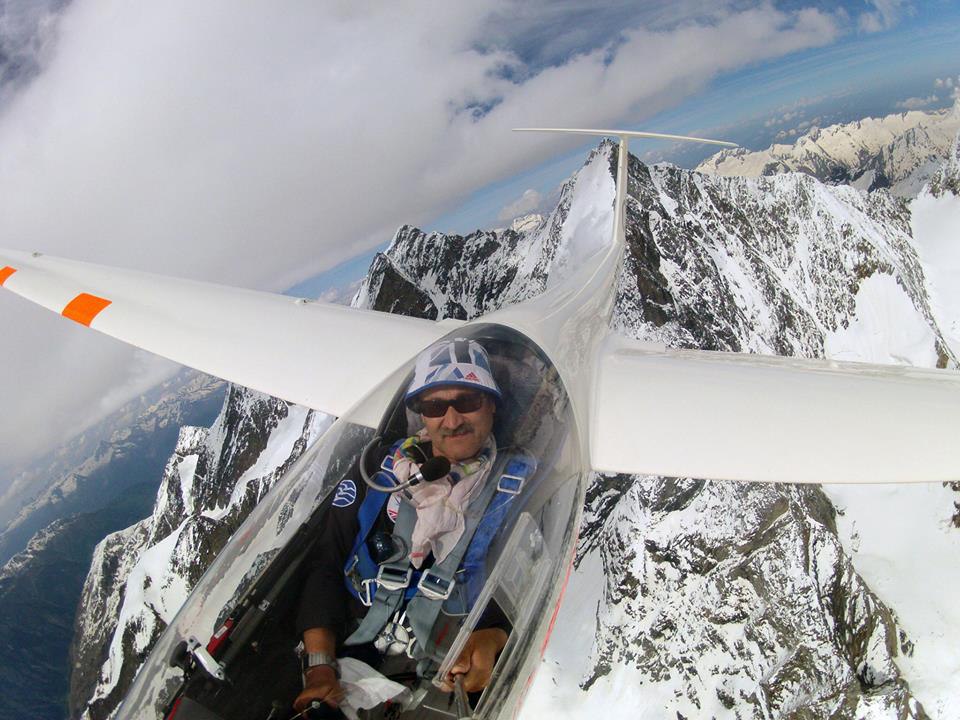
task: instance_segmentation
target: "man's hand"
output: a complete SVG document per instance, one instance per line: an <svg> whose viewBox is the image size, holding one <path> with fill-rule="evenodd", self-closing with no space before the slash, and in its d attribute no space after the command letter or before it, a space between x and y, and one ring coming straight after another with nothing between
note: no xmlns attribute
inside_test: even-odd
<svg viewBox="0 0 960 720"><path fill-rule="evenodd" d="M313 701L323 702L332 708L336 708L345 694L336 675L334 668L328 665L317 665L307 669L304 678L304 689L294 702L294 706L297 711L302 713ZM326 654L331 657L335 657L336 647L336 636L333 630L325 628L313 628L304 631L303 640L305 652Z"/></svg>
<svg viewBox="0 0 960 720"><path fill-rule="evenodd" d="M306 684L304 689L298 696L294 702L294 709L301 713L314 701L324 702L332 708L338 707L345 694L333 668L328 665L318 665L307 670L305 677Z"/></svg>
<svg viewBox="0 0 960 720"><path fill-rule="evenodd" d="M449 692L453 689L456 676L462 676L462 685L465 691L472 692L483 690L489 683L497 655L504 647L508 638L507 632L499 628L489 628L475 631L470 635L462 652L448 674L443 689Z"/></svg>

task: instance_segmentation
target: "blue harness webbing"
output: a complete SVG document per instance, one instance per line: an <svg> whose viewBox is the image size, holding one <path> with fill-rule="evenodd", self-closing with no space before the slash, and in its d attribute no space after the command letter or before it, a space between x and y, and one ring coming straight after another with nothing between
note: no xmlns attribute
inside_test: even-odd
<svg viewBox="0 0 960 720"><path fill-rule="evenodd" d="M485 581L486 560L490 545L508 515L512 502L521 492L525 483L535 472L538 463L527 454L515 450L506 460L495 489L462 557L455 584L462 586L457 594L461 608L451 608L453 614L465 614L474 603ZM359 528L355 542L344 568L346 586L349 592L367 606L371 606L376 598L378 573L381 568L371 557L366 541L386 503L390 494L369 488L358 512ZM394 455L402 440L392 446L375 476L376 481L386 486L397 482L392 472ZM418 592L422 572L411 568L413 575L403 594L403 602L411 600Z"/></svg>
<svg viewBox="0 0 960 720"><path fill-rule="evenodd" d="M391 494L368 487L365 497L358 511L359 530L354 545L348 557L344 570L347 590L365 605L370 605L376 592L376 585L373 581L377 576L379 567L370 554L366 541ZM391 446L379 470L374 476L374 481L386 486L398 484L393 473L393 456L404 440L399 440ZM350 579L356 576L361 582L366 581L367 597L362 597L357 587L358 583ZM414 581L405 593L405 599L412 597L418 589ZM418 582L420 573L415 570L413 579Z"/></svg>
<svg viewBox="0 0 960 720"><path fill-rule="evenodd" d="M531 456L517 454L509 459L500 478L498 479L497 492L491 500L473 536L461 563L462 575L461 583L466 591L464 612L468 612L478 596L486 579L485 570L489 547L498 531L503 525L513 500L521 491L525 483L534 474L537 464Z"/></svg>

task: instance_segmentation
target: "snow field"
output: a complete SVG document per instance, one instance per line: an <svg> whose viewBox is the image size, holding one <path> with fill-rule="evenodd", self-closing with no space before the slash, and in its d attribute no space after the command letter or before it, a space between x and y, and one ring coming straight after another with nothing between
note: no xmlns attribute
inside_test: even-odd
<svg viewBox="0 0 960 720"><path fill-rule="evenodd" d="M911 204L913 238L923 265L933 312L940 329L952 351L960 356L960 197L947 192L938 198L928 193L921 193Z"/></svg>
<svg viewBox="0 0 960 720"><path fill-rule="evenodd" d="M951 512L958 495L942 485L924 483L911 485L842 485L824 486L824 490L842 514L837 519L839 536L857 571L883 602L893 609L901 626L914 646L912 655L900 655L896 661L914 693L933 718L954 718L960 710L960 645L957 641L957 630L960 626L960 530L951 525Z"/></svg>

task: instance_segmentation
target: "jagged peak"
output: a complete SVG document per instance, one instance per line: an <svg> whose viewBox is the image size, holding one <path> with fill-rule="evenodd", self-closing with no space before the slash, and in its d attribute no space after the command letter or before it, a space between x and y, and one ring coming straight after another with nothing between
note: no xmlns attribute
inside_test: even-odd
<svg viewBox="0 0 960 720"><path fill-rule="evenodd" d="M774 143L764 150L753 151L742 148L721 151L701 162L696 169L703 173L721 175L740 175L754 177L792 171L806 173L832 184L849 183L866 190L886 188L899 197L915 197L935 169L928 161L930 157L943 157L960 127L960 117L955 108L930 112L912 111L891 114L880 118L865 118L854 122L811 128L791 144Z"/></svg>
<svg viewBox="0 0 960 720"><path fill-rule="evenodd" d="M527 232L535 230L544 222L544 216L538 213L532 213L514 219L509 228L515 232Z"/></svg>
<svg viewBox="0 0 960 720"><path fill-rule="evenodd" d="M754 686L763 667L765 688L807 702L787 674L822 667L791 650L815 639L832 661L814 681L848 683L851 696L897 677L886 642L895 630L844 557L833 525L822 517L826 502L818 489L748 488L664 479L598 478L589 509L598 524L584 523L583 551L588 563L609 559L610 578L573 578L564 613L588 607L583 623L558 623L557 644L586 629L577 658L590 682L600 684L608 672L619 682L640 666L654 646L666 648L665 686L679 698L685 691L683 673L696 680L701 667L683 665L670 645L671 622L679 621L694 658L717 652L729 665L730 673L703 673L708 692L747 677ZM617 318L623 330L671 345L822 356L826 335L842 335L856 322L856 294L873 276L883 276L924 325L922 284L917 280L902 205L885 194L870 196L845 186L828 186L808 175L793 174L753 179L708 177L674 167L655 166L647 173L631 160L631 173L638 182L629 232L630 254L623 276ZM467 317L541 289L574 231L566 223L593 222L608 212L613 197L610 167L617 144L604 139L565 185L559 203L539 229L526 235L480 231L467 236L428 234L411 225L401 226L386 252L376 256L371 270L393 267L401 279L385 292L384 304L402 314L427 295L442 315L456 305ZM773 652L757 647L750 662L698 638L750 621L775 622L782 617L797 631L781 646L773 625L763 630ZM685 572L692 586L704 586L703 566L725 561L731 574L712 573L708 580L730 595L718 608L706 594L692 605L657 573L635 574L636 565L663 566L671 579ZM854 669L844 664L847 638L829 634L837 609L857 612L855 629L864 636ZM608 195L593 195L593 217L571 211L579 181L592 181ZM457 265L442 266L437 244L457 241ZM780 576L773 537L782 543L784 565L796 573ZM741 572L749 557L760 579L752 588ZM767 572L776 577L774 598L764 595L763 580ZM620 482L627 489L615 496L599 485ZM764 553L756 552L760 529L740 530L746 524L764 530ZM817 636L797 623L809 611ZM239 444L223 427L217 442ZM683 541L697 533L695 556ZM404 282L420 294L401 297ZM676 523L688 505L687 522ZM757 606L766 608L760 618L752 613ZM369 276L364 287L381 286ZM598 602L582 602L595 591ZM593 240L608 238L589 229ZM805 561L811 550L817 567ZM583 703L606 699L599 693ZM192 447L188 432L181 447ZM723 702L741 701L734 693Z"/></svg>

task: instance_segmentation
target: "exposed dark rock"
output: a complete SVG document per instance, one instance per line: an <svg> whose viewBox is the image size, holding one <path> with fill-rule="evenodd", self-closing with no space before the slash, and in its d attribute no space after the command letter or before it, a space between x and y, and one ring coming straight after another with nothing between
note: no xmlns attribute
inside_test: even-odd
<svg viewBox="0 0 960 720"><path fill-rule="evenodd" d="M925 718L893 660L911 645L892 612L866 586L839 545L834 507L818 488L751 485L656 477L596 476L588 489L576 565L601 564L604 577L583 689L588 692L607 677L630 669L641 683L669 684L677 705L669 714L693 718L728 711L742 718L856 717L870 711L884 718ZM826 335L853 321L860 284L879 274L893 276L932 333L934 349L945 364L957 363L932 318L919 261L909 242L908 206L884 191L867 195L847 187L829 187L805 174L756 179L710 177L670 167L648 167L631 158L626 257L618 288L615 327L624 334L673 346L822 357ZM212 430L186 432L167 468L154 517L105 541L89 578L83 618L78 618L77 662L95 670L75 674L72 709L88 708L90 718L106 717L120 699L132 672L162 628L170 607L140 608L123 627L115 624L123 594L110 589L128 581L141 553L171 537L169 576L191 586L230 533L307 443L311 419L303 418L301 437L287 461L256 477L245 476L272 439L271 431L297 410L278 402L234 388ZM455 235L429 234L405 225L375 262L355 301L359 306L424 317L469 318L540 293L554 274L568 270L572 210L578 199L580 174L564 184L556 210L536 227ZM612 209L613 145L604 142L581 173L605 175L589 197L600 213ZM110 676L104 661L115 636L122 670ZM843 174L837 167L813 164L811 173Z"/></svg>

